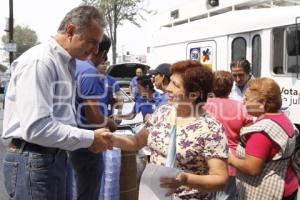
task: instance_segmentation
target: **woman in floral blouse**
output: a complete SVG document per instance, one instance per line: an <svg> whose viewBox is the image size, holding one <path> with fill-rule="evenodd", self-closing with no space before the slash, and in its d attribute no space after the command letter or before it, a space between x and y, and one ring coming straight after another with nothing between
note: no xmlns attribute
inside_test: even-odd
<svg viewBox="0 0 300 200"><path fill-rule="evenodd" d="M172 72L171 81L167 88L169 95L169 104L161 106L146 123L144 128L140 132L134 136L120 136L114 135L112 138L115 146L128 151L135 151L148 145L151 151L151 155L150 162L157 165L165 165L178 168L184 171L175 178L165 177L161 178L161 187L169 188L168 196L174 193L177 199L213 199L213 191L221 190L224 186L228 178L226 161L228 154L228 150L226 138L223 126L213 117L202 109L203 102L205 102L212 85L212 72L210 68L201 64L199 61L190 61L181 61L171 65ZM168 161L170 156L170 146L174 143L175 153L173 149L174 165L168 165ZM172 140L172 129L176 125L175 137Z"/></svg>

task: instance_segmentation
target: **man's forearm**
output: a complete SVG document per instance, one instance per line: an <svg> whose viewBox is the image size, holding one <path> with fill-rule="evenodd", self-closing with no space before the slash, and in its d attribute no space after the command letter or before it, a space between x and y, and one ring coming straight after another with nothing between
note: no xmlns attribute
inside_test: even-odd
<svg viewBox="0 0 300 200"><path fill-rule="evenodd" d="M43 146L49 147L53 147L72 151L81 148L86 148L90 146L93 142L94 138L94 132L89 130L80 129L72 126L63 124L57 121L54 121L51 117L47 117L39 120L33 123L28 129L24 128L26 135L26 141L37 144Z"/></svg>

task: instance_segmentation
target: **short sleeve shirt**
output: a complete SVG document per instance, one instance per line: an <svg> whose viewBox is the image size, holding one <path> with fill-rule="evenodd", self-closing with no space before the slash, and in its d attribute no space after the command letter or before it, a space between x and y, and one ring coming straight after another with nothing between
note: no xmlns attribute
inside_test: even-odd
<svg viewBox="0 0 300 200"><path fill-rule="evenodd" d="M157 107L159 107L168 103L168 95L169 97L168 93L162 93L164 94L160 94L159 100L157 104Z"/></svg>
<svg viewBox="0 0 300 200"><path fill-rule="evenodd" d="M246 145L246 153L249 155L265 160L271 160L280 150L280 149L279 145L272 140L268 135L263 132L259 132L255 133L251 133L248 137ZM286 197L292 194L298 187L298 183L297 178L295 172L291 166L291 164L290 164L287 171L285 179L284 197ZM284 113L277 115L271 115L265 114L264 116L273 120L277 122L281 127L285 129L288 134L289 132L289 136L293 136L294 132L294 129L292 124L286 116Z"/></svg>
<svg viewBox="0 0 300 200"><path fill-rule="evenodd" d="M139 96L137 85L137 76L136 76L131 80L130 84L132 88L134 94L134 98L135 97Z"/></svg>
<svg viewBox="0 0 300 200"><path fill-rule="evenodd" d="M140 95L136 97L136 102L134 106L133 112L136 113L137 113L141 112L144 118L147 114L152 114L158 105L158 103L160 96L158 92L154 92L150 101L148 100L144 97L140 96Z"/></svg>
<svg viewBox="0 0 300 200"><path fill-rule="evenodd" d="M222 125L213 117L209 113L205 112L204 114L186 126L178 127L177 125L176 142L176 167L191 173L201 175L207 175L209 171L207 160L211 158L215 158L226 159L228 156L228 149L225 131ZM169 135L171 131L171 115L173 107L169 105L163 105L155 112L145 126L149 132L148 145L151 151L151 157L150 162L159 165L165 165L168 150L169 140ZM181 192L187 194L194 193L198 193L196 190L188 190Z"/></svg>
<svg viewBox="0 0 300 200"><path fill-rule="evenodd" d="M80 127L84 127L84 125L88 124L87 120L85 116L84 107L84 101L88 99L99 99L99 107L102 113L105 113L105 110L107 106L105 104L104 85L102 80L96 67L90 62L92 61L84 61L76 60L76 71L75 76L77 84L76 106L77 114L77 122L79 126Z"/></svg>
<svg viewBox="0 0 300 200"><path fill-rule="evenodd" d="M113 107L112 103L114 100L114 96L113 96L116 92L120 91L120 87L118 83L116 81L112 76L106 75L104 79L105 95L105 101L107 105L108 108L109 106L107 116L111 116L113 113L112 107Z"/></svg>
<svg viewBox="0 0 300 200"><path fill-rule="evenodd" d="M108 81L108 87L109 85L112 89L112 93L114 93L120 91L120 87L116 80L111 76L108 75L106 76Z"/></svg>

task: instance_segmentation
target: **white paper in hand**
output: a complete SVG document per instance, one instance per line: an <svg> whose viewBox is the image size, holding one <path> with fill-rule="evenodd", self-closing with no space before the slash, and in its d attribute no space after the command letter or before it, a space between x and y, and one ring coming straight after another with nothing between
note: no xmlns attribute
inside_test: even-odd
<svg viewBox="0 0 300 200"><path fill-rule="evenodd" d="M171 168L163 166L160 166L152 164L148 164L145 169L142 175L142 176L139 189L139 199L141 200L145 199L150 200L172 200L172 196L168 197L165 197L165 195L168 191L167 189L163 188L160 187L160 179L162 176L175 177L182 171L180 170L175 168Z"/></svg>

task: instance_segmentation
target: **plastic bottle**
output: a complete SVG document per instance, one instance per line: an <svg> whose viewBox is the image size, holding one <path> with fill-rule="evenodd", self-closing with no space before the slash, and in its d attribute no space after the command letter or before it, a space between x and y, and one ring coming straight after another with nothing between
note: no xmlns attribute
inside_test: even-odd
<svg viewBox="0 0 300 200"><path fill-rule="evenodd" d="M104 171L104 175L103 173L101 184L100 195L99 200L119 200L120 196L120 186L119 182L120 180L121 160L121 150L118 148L114 148L113 150L109 150L104 153L103 152L105 166Z"/></svg>

